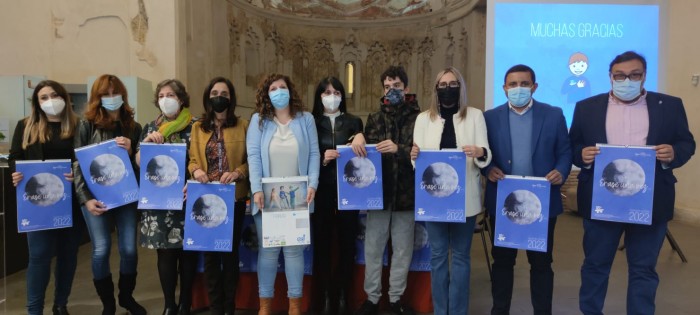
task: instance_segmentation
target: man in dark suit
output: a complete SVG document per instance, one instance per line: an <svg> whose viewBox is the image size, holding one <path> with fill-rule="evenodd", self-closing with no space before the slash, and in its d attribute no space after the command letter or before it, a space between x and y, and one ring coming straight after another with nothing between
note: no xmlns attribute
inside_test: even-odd
<svg viewBox="0 0 700 315"><path fill-rule="evenodd" d="M564 116L560 108L536 101L531 97L537 88L535 72L529 67L524 65L515 65L506 72L503 88L509 101L483 114L487 125L489 146L493 155L491 164L481 170L488 178L485 201L490 217L491 227L495 226L497 182L507 174L514 175L545 177L551 184L547 252L527 251L528 260L531 266L530 279L531 299L535 315L552 313L553 276L552 263L553 233L557 217L563 210L560 188L570 172L572 161L571 150ZM492 315L509 314L513 287L514 267L517 255L517 249L492 246L493 268L492 296L493 300Z"/></svg>
<svg viewBox="0 0 700 315"><path fill-rule="evenodd" d="M634 52L629 51L615 57L609 68L612 88L610 92L594 96L577 103L570 132L574 164L580 168L578 191L578 209L583 217L584 235L583 245L585 257L581 270L580 309L586 315L602 314L610 271L622 233L624 232L629 273L627 296L627 314L655 314L655 296L659 280L655 269L658 257L667 229L667 222L673 217L676 179L672 170L685 164L695 152L695 142L689 130L687 118L681 99L671 96L644 90L646 76L646 61L644 57ZM596 143L624 145L653 145L656 152L657 163L655 173L652 218L652 225L643 225L591 220L591 207L593 176L595 157L599 152Z"/></svg>

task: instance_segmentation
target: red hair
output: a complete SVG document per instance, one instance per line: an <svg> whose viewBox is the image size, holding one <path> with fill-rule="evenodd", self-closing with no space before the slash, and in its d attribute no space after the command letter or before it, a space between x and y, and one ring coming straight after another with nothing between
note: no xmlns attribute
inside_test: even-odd
<svg viewBox="0 0 700 315"><path fill-rule="evenodd" d="M107 110L102 105L101 97L110 95L109 89L112 88L112 95L121 95L124 103L119 109L119 120L122 125L122 131L124 135L131 135L135 128L134 111L128 104L128 96L126 88L120 79L114 75L104 74L96 79L92 86L87 108L84 115L85 119L94 124L98 129L111 130L115 129L116 123L109 114Z"/></svg>

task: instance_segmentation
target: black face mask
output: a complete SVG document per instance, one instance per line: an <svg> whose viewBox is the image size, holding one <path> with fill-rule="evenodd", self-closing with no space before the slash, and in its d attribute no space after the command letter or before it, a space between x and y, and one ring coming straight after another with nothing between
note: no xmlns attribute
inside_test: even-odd
<svg viewBox="0 0 700 315"><path fill-rule="evenodd" d="M445 87L447 88L437 89L437 91L438 99L441 105L452 105L456 104L459 100L460 87Z"/></svg>
<svg viewBox="0 0 700 315"><path fill-rule="evenodd" d="M221 113L223 112L230 107L230 99L227 98L222 96L218 96L210 98L208 102L212 109L217 113Z"/></svg>

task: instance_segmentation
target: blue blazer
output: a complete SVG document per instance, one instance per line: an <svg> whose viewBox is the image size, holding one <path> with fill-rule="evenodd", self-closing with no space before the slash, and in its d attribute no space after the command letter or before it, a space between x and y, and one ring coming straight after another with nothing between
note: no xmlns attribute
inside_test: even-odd
<svg viewBox="0 0 700 315"><path fill-rule="evenodd" d="M259 124L260 117L257 113L252 116L247 133L246 144L247 148L249 173L252 194L263 190L261 181L263 177L270 177L270 163L269 148L271 140L277 129L277 124L270 120L263 120L262 129ZM320 157L317 132L313 116L307 112L297 113L295 118L291 120L290 127L298 143L298 148L299 174L303 176L308 176L308 186L317 190L320 165ZM251 214L255 215L258 211L257 205L252 201L251 206ZM313 212L313 201L310 205L310 211Z"/></svg>
<svg viewBox="0 0 700 315"><path fill-rule="evenodd" d="M665 222L673 218L675 198L675 184L677 180L673 174L673 169L684 165L694 153L696 145L692 134L690 132L686 115L681 98L653 92L647 92L646 100L648 108L649 128L647 139L647 145L672 144L675 153L674 160L669 164L663 167L657 159L655 175L652 222ZM608 143L606 133L606 121L609 93L604 93L583 100L577 103L575 109L569 136L572 144L574 165L580 167L577 202L579 213L586 218L590 219L594 163L590 167L584 164L582 158L582 151L585 147L594 146L598 143Z"/></svg>
<svg viewBox="0 0 700 315"><path fill-rule="evenodd" d="M565 181L570 172L572 163L572 156L565 119L561 108L556 107L533 100L533 104L530 109L533 115L532 142L532 156L534 176L543 177L556 168ZM491 163L481 170L486 177L493 166L502 170L506 174L512 174L512 149L509 119L510 109L506 103L484 113L488 134L489 146L493 155ZM550 217L554 217L562 213L563 207L560 192L561 185L552 185L550 195ZM487 179L485 201L486 207L490 215L495 215L496 208L497 184L492 182Z"/></svg>

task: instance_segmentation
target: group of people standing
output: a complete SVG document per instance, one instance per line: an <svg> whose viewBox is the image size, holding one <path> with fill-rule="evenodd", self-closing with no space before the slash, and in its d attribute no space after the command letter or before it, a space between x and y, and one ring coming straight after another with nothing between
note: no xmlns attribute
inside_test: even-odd
<svg viewBox="0 0 700 315"><path fill-rule="evenodd" d="M536 101L532 96L538 86L534 71L526 65L515 65L505 73L503 90L509 101L485 113L467 105L467 86L459 70L450 67L437 74L428 108L422 113L415 94L410 93L408 76L402 67L389 67L379 78L384 90L379 109L364 121L347 111L345 88L335 76L322 79L315 90L312 113L307 112L294 85L286 75L272 74L262 79L257 91L255 112L249 121L236 115L236 92L230 80L221 77L213 78L202 94L203 116L196 120L190 112L190 97L180 80L164 80L156 87L154 104L162 113L142 128L135 120L123 83L114 75L102 75L93 84L85 115L81 121L73 111L68 94L59 83L47 80L38 84L32 97L32 114L18 124L12 141L11 163L17 160L75 159L73 149L111 139L128 152L135 165L140 165L139 142L188 144L187 178L202 182L236 183L233 252L205 252L205 275L212 314L233 314L239 273L237 252L248 197L258 236L262 240L262 213L266 202L282 207L282 188L271 196L263 196L262 177L309 176L306 196L296 196L310 205L314 252L314 307L323 314L349 314L359 211L337 211L336 171L337 145L350 144L355 155L366 156L365 144L375 144L382 157L384 211L368 211L366 225L364 290L368 298L354 314L377 315L381 291L384 250L390 238L389 310L394 314L414 314L404 294L414 241L414 161L424 149L461 149L467 158L466 220L459 223L427 222L431 253L431 283L434 314L469 314L470 248L477 215L482 212L481 177L487 177L484 204L493 227L496 210L496 190L499 180L510 174L543 177L551 183L547 252L527 251L533 314L552 314L553 285L553 238L557 215L563 211L559 190L574 165L580 167L578 203L584 219L584 262L581 271L580 310L585 314L602 314L609 273L619 239L624 231L629 265L628 313L653 314L658 277L654 268L674 206L673 169L682 166L693 154L696 146L680 99L644 90L646 61L633 51L616 56L609 66L611 91L577 103L570 132L560 108ZM76 266L76 256L84 221L92 241L92 267L95 287L103 306L102 314L115 314L117 303L132 314L146 314L146 310L132 296L137 276L137 233L141 246L157 250L157 266L164 299L164 314L190 314L191 294L198 253L183 250L184 211L137 211L135 203L108 210L90 193L77 161L72 172L64 176L74 182L74 227L28 233L30 260L27 276L27 313L42 315L52 256L57 255L53 314L68 314L67 305ZM597 143L655 146L657 157L653 223L649 226L590 220L591 181ZM259 315L270 315L279 254L284 255L290 315L301 315L304 271L304 246L266 248L258 247ZM492 315L509 314L517 250L493 246ZM117 229L120 260L117 301L109 262L112 227ZM21 172L12 173L13 185L23 180ZM177 279L181 293L176 301Z"/></svg>

